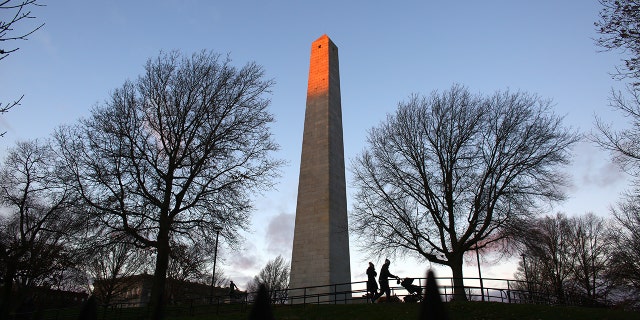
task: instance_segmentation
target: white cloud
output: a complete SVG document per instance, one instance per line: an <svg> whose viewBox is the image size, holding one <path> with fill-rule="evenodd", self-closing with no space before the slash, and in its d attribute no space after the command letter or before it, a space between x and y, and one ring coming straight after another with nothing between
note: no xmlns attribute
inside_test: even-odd
<svg viewBox="0 0 640 320"><path fill-rule="evenodd" d="M225 262L223 268L225 275L243 290L246 288L246 284L256 275L262 267L262 260L259 253L259 250L255 243L251 241L246 241L242 250L236 251L225 252L224 257Z"/></svg>
<svg viewBox="0 0 640 320"><path fill-rule="evenodd" d="M266 232L267 252L276 256L281 255L288 260L291 254L291 250L293 242L293 236L295 221L295 214L282 212L274 217L268 223Z"/></svg>
<svg viewBox="0 0 640 320"><path fill-rule="evenodd" d="M607 152L600 149L588 142L582 142L577 145L575 149L573 169L575 178L580 185L574 187L587 186L591 186L604 187L611 186L626 180L627 176L616 164L612 162Z"/></svg>

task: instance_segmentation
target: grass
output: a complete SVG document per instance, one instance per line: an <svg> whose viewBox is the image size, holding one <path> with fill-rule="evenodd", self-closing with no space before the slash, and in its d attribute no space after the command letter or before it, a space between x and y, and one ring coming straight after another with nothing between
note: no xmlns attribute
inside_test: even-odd
<svg viewBox="0 0 640 320"><path fill-rule="evenodd" d="M640 319L640 313L628 311L597 308L520 304L513 304L486 302L458 302L445 304L451 320L460 319L478 320L487 319L529 319L533 320L546 319L582 319L586 320L605 319L609 320L626 319ZM397 304L372 304L338 305L274 306L273 311L276 319L289 320L301 319L310 320L331 319L335 320L360 319L372 320L377 319L393 320L398 319L418 319L420 305L399 303ZM203 314L195 316L168 318L174 320L226 320L247 319L250 310L226 312L226 310L220 310L220 314Z"/></svg>
<svg viewBox="0 0 640 320"><path fill-rule="evenodd" d="M587 320L597 320L640 319L640 312L599 308L522 304L512 304L493 302L453 302L445 304L451 320L461 319L470 320L498 320L503 319L546 320L582 319ZM279 305L273 306L273 312L276 319L283 320L295 320L299 319L312 320L330 319L335 320L360 319L373 320L418 319L420 304L394 303L396 304L360 304L338 305ZM180 307L167 306L165 320L247 320L250 312L250 305L232 305ZM128 308L106 311L98 309L98 320L109 319L143 319L147 310L143 308ZM55 315L45 311L43 319L77 319L78 310L67 309L66 312L60 312Z"/></svg>

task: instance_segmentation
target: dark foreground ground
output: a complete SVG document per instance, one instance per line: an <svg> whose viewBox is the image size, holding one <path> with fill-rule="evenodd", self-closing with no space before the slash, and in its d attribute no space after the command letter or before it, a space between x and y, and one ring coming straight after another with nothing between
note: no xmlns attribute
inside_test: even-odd
<svg viewBox="0 0 640 320"><path fill-rule="evenodd" d="M468 302L464 303L447 303L446 305L450 319L586 319L640 319L640 313L618 310L536 305L493 303ZM375 304L353 305L309 305L305 307L297 306L278 306L273 309L276 319L364 319L368 320L375 319L418 319L419 313L419 304ZM189 319L246 319L248 312L244 314L234 315L230 314L217 317L213 315L193 317ZM178 319L188 319L186 318L174 318Z"/></svg>
<svg viewBox="0 0 640 320"><path fill-rule="evenodd" d="M545 320L550 319L605 319L609 320L622 319L640 319L640 312L618 310L598 308L496 303L490 302L458 302L445 304L450 319L454 320L459 319L519 319ZM366 304L338 305L274 306L272 310L276 319L329 319L336 320L359 319L368 320L383 319L387 320L400 319L418 319L419 311L419 305L415 304L395 303L397 304ZM242 305L221 305L211 306L167 307L166 320L208 320L227 319L232 320L247 319L250 312L250 306ZM128 308L117 310L108 310L98 309L98 319L145 319L146 309ZM54 312L45 311L40 319L78 319L78 310L69 309Z"/></svg>

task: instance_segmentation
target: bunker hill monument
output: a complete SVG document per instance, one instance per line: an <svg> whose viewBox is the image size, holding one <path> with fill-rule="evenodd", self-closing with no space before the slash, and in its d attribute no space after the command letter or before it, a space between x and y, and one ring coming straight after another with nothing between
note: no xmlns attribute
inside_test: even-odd
<svg viewBox="0 0 640 320"><path fill-rule="evenodd" d="M311 290L307 290L307 294L329 294L342 291L350 291L350 285L335 286L339 284L351 282L344 156L338 52L338 47L324 34L312 43L311 50L302 148L290 278L290 288L332 285L334 286ZM326 295L319 300L341 300L344 296ZM290 292L293 297L303 292Z"/></svg>

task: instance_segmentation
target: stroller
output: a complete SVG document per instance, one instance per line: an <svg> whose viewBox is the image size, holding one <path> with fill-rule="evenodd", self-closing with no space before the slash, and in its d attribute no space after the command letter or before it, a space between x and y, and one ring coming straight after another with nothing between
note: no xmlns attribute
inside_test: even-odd
<svg viewBox="0 0 640 320"><path fill-rule="evenodd" d="M399 278L397 281L399 284L409 292L409 294L403 298L404 302L409 303L414 303L422 301L423 297L422 293L422 289L420 286L412 284L414 280L413 278L405 278L401 281Z"/></svg>

